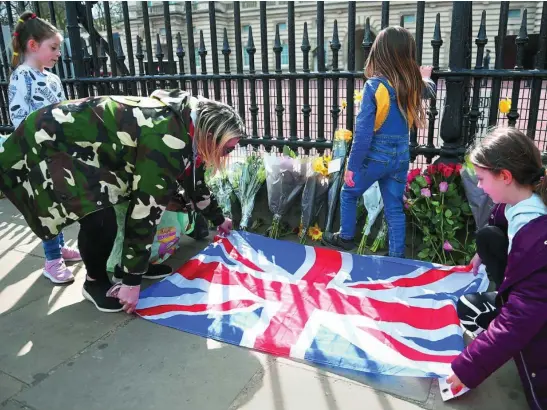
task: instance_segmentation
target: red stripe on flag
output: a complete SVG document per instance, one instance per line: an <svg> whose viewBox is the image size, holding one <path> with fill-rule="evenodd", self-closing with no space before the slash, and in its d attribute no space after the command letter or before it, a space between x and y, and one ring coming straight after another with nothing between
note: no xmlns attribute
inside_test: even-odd
<svg viewBox="0 0 547 410"><path fill-rule="evenodd" d="M425 361L441 363L451 363L459 355L453 355L449 356L445 355L435 355L421 352L408 346L380 330L366 327L358 327L377 339L381 342L399 353L403 356L411 360L419 362L420 361Z"/></svg>
<svg viewBox="0 0 547 410"><path fill-rule="evenodd" d="M362 315L377 321L390 322L398 322L405 323L417 329L432 330L441 328L452 325L459 325L460 323L455 307L452 305L446 305L436 309L412 306L408 305L403 302L386 302L367 297L345 295L341 301L341 295L338 291L331 289L325 289L328 296L324 297L326 303L332 305L335 309L323 305L319 307L324 310L335 310L339 313L349 315L355 314Z"/></svg>
<svg viewBox="0 0 547 410"><path fill-rule="evenodd" d="M147 308L137 309L136 313L141 316L151 316L158 315L170 312L208 313L212 311L224 312L228 310L248 307L258 303L251 300L240 300L238 301L228 301L221 304L201 304L187 305L171 304L159 305Z"/></svg>
<svg viewBox="0 0 547 410"><path fill-rule="evenodd" d="M392 282L367 284L363 283L348 286L348 287L358 289L381 290L386 289L390 289L398 287L402 287L406 288L424 286L438 281L450 275L455 272L470 272L473 266L459 266L448 269L431 269L413 278L404 278L398 279Z"/></svg>
<svg viewBox="0 0 547 410"><path fill-rule="evenodd" d="M342 256L340 252L329 249L316 247L314 250L316 259L313 265L309 270L302 278L302 280L315 283L316 284L328 284L336 275L340 271L342 264Z"/></svg>

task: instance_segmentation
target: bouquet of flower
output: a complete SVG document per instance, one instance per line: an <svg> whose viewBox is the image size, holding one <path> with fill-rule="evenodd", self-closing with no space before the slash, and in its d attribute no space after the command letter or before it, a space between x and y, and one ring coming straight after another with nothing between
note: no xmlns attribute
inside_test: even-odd
<svg viewBox="0 0 547 410"><path fill-rule="evenodd" d="M254 206L256 195L266 179L265 167L262 158L256 155L251 155L246 158L244 162L236 163L229 174L229 178L233 191L240 202L242 214L240 225L240 229L246 230L248 226Z"/></svg>
<svg viewBox="0 0 547 410"><path fill-rule="evenodd" d="M287 147L285 147L283 156L267 155L264 160L266 172L266 181L268 193L268 198L269 208L273 215L272 225L269 229L269 236L275 238L279 238L279 228L281 219L295 202L303 190L309 170L309 160L297 158L295 154Z"/></svg>
<svg viewBox="0 0 547 410"><path fill-rule="evenodd" d="M404 199L406 212L409 214L411 221L423 235L422 242L417 256L421 259L443 264L467 264L475 252L475 243L469 238L469 234L474 228L474 222L471 208L466 198L460 175L461 164L439 164L437 165L429 165L426 170L414 169L408 173L406 190Z"/></svg>
<svg viewBox="0 0 547 410"><path fill-rule="evenodd" d="M352 137L352 132L346 129L340 129L335 132L332 153L332 162L336 161L339 162L339 170L331 173L329 179L328 206L327 221L325 230L330 232L331 230L338 204L339 195L343 182L343 174L344 164L348 149L348 145Z"/></svg>
<svg viewBox="0 0 547 410"><path fill-rule="evenodd" d="M373 226L377 218L381 213L384 206L378 182L375 182L363 195L363 200L366 211L367 209L367 214L365 224L363 228L361 241L358 247L357 253L362 255L366 247L366 242ZM375 242L373 245L379 246L381 244ZM381 235L379 234L377 238Z"/></svg>
<svg viewBox="0 0 547 410"><path fill-rule="evenodd" d="M328 173L328 165L331 160L331 156L322 156L312 160L312 173L307 177L302 196L302 201L301 228L299 234L301 244L305 244L307 238L306 233L308 233L324 205L327 195L329 186L327 177ZM312 239L319 236L318 232L314 232Z"/></svg>
<svg viewBox="0 0 547 410"><path fill-rule="evenodd" d="M230 182L228 174L226 171L218 171L214 173L212 172L211 168L207 168L205 175L205 182L215 197L225 216L232 219L231 200L231 196L233 192L233 188Z"/></svg>

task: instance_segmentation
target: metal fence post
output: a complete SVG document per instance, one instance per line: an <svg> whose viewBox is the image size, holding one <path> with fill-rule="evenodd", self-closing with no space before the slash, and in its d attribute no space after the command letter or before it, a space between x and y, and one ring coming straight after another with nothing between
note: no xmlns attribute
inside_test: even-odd
<svg viewBox="0 0 547 410"><path fill-rule="evenodd" d="M78 82L79 78L84 78L85 74L84 72L83 57L81 52L82 48L80 34L80 29L78 21L78 11L77 9L78 3L67 1L65 4L66 9L67 29L69 37L74 71L74 75L75 83L79 98L88 96L87 89L84 85Z"/></svg>
<svg viewBox="0 0 547 410"><path fill-rule="evenodd" d="M466 103L466 86L468 88L469 78L463 75L461 76L450 76L446 78L446 103L440 129L440 135L443 141L438 162L456 162L461 160L465 151L463 130L464 110ZM468 58L468 52L471 40L469 33L471 23L469 17L471 9L471 2L464 1L462 2L453 2L453 7L451 29L451 35L449 61L449 67L451 71L455 71L467 68Z"/></svg>

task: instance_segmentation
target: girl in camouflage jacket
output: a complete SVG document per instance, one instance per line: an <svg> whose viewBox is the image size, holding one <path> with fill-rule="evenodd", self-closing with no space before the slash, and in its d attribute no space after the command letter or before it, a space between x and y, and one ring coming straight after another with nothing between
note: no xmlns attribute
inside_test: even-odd
<svg viewBox="0 0 547 410"><path fill-rule="evenodd" d="M102 96L68 101L46 107L29 115L0 149L0 188L20 211L35 234L43 240L53 238L65 227L79 220L81 226L77 241L88 274L83 289L84 297L94 303L99 310L109 312L122 311L132 312L137 302L142 275L147 271L151 245L163 212L170 201L181 194L192 203L193 207L225 232L231 230L231 221L225 217L204 182L204 164L218 168L223 165L223 158L233 149L244 134L243 122L233 108L219 102L193 97L181 90L166 91L158 90L149 97ZM129 204L121 266L124 273L121 286L111 286L106 271L106 263L112 249L117 229L113 205L125 201Z"/></svg>

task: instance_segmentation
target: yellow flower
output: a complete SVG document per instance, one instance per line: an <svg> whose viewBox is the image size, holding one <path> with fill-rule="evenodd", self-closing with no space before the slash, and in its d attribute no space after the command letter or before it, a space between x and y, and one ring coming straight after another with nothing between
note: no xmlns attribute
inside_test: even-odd
<svg viewBox="0 0 547 410"><path fill-rule="evenodd" d="M312 169L316 172L322 174L320 175L326 176L328 172L328 168L326 167L324 162L323 157L319 157L315 159L314 159L312 163Z"/></svg>
<svg viewBox="0 0 547 410"><path fill-rule="evenodd" d="M507 98L506 99L502 99L499 103L499 111L504 114L510 113L509 112L511 108L511 99Z"/></svg>
<svg viewBox="0 0 547 410"><path fill-rule="evenodd" d="M308 235L312 240L317 241L322 239L323 232L322 232L317 223L314 226L309 228L308 231Z"/></svg>
<svg viewBox="0 0 547 410"><path fill-rule="evenodd" d="M349 142L352 138L352 132L346 129L339 129L335 131L335 140L345 140L343 141Z"/></svg>
<svg viewBox="0 0 547 410"><path fill-rule="evenodd" d="M354 102L361 102L363 97L362 92L356 90L355 92L354 90Z"/></svg>
<svg viewBox="0 0 547 410"><path fill-rule="evenodd" d="M347 101L344 99L343 98L341 103L342 109L346 109L347 105Z"/></svg>

